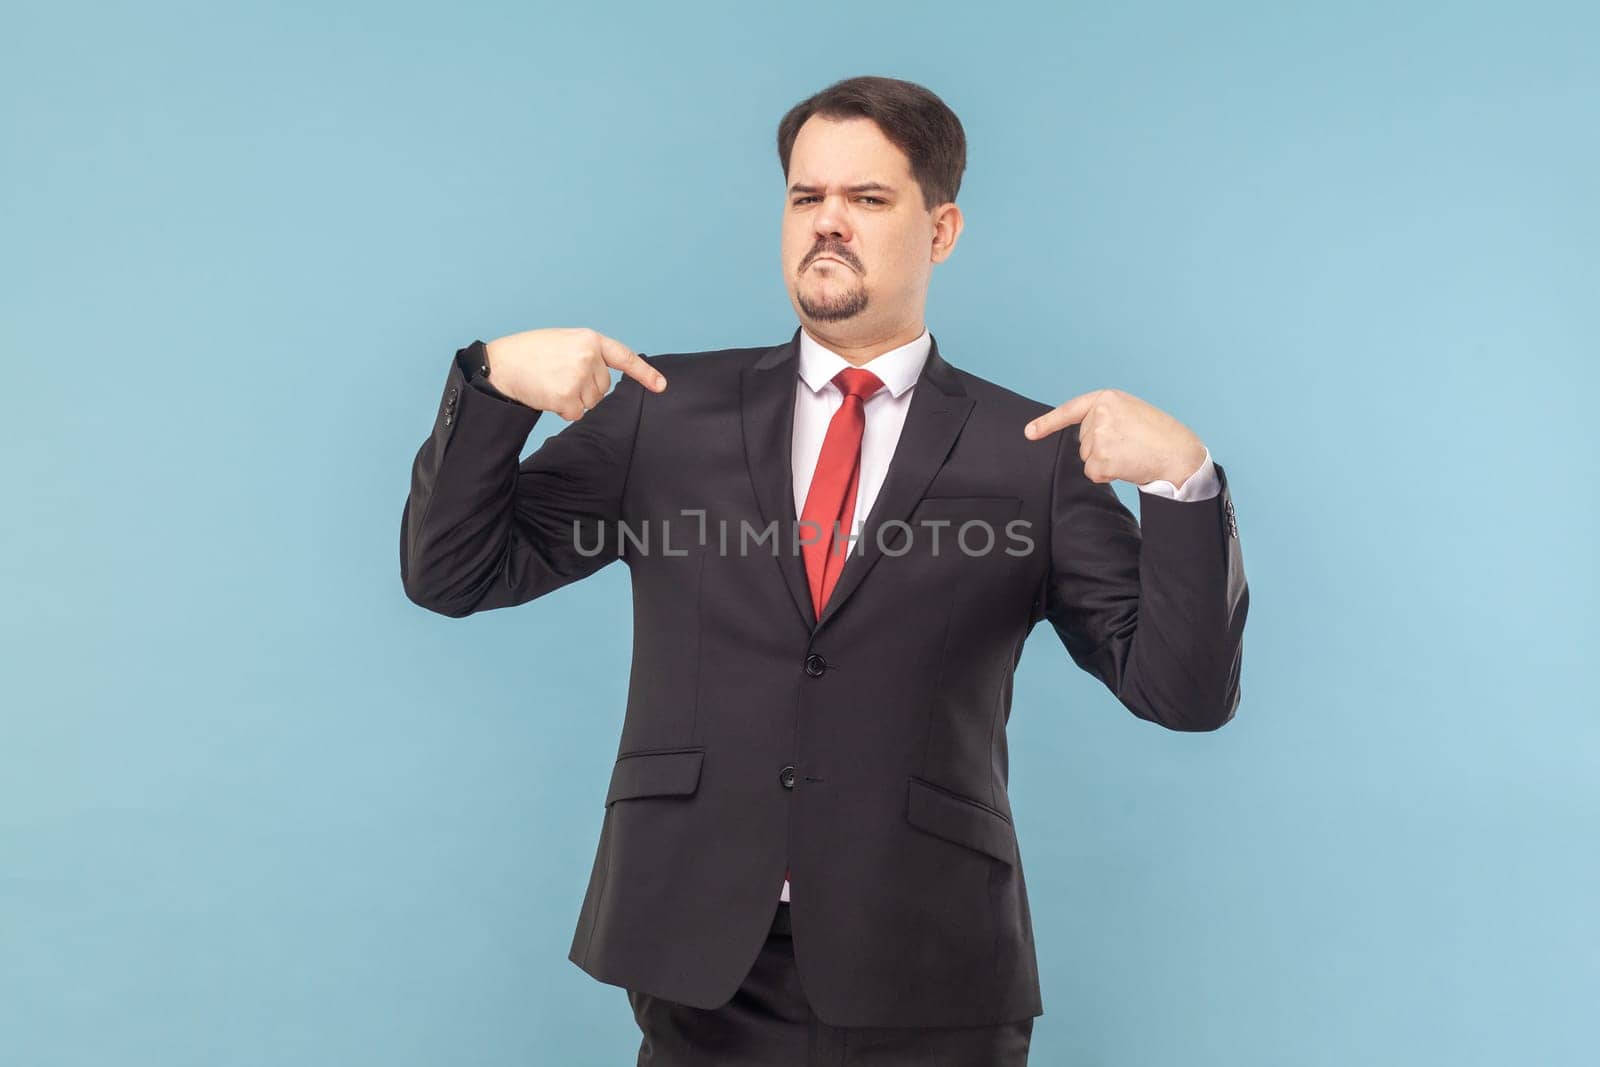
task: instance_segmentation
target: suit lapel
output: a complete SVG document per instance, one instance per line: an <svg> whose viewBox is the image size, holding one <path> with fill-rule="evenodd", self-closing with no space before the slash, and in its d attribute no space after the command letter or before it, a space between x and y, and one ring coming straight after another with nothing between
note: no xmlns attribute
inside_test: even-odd
<svg viewBox="0 0 1600 1067"><path fill-rule="evenodd" d="M815 618L802 557L791 549L797 520L793 500L792 437L795 390L798 386L798 358L800 331L798 326L788 343L774 348L741 370L741 417L747 462L763 528L778 525L776 561L807 629L813 629Z"/></svg>
<svg viewBox="0 0 1600 1067"><path fill-rule="evenodd" d="M794 399L798 381L800 327L787 343L772 349L741 371L741 412L747 460L763 524L778 522L780 539L777 562L807 629L819 629L839 610L880 557L878 531L889 520L905 521L918 504L960 433L975 401L963 389L953 368L940 355L936 339L930 333L930 349L910 400L902 430L883 483L819 620L815 618L802 556L791 547L798 520L793 501L792 440Z"/></svg>

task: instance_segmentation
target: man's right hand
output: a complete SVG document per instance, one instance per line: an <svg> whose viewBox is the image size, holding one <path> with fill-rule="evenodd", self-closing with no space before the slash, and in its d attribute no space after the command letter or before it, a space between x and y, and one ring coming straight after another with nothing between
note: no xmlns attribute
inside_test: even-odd
<svg viewBox="0 0 1600 1067"><path fill-rule="evenodd" d="M489 369L488 381L500 392L531 408L554 412L571 423L597 405L611 388L609 369L614 367L658 394L667 387L665 378L624 344L589 328L543 328L512 334L487 343L485 351Z"/></svg>

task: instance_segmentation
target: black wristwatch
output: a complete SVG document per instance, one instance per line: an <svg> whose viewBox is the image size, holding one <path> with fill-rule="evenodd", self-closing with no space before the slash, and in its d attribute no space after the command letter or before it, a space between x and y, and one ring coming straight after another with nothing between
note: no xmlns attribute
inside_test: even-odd
<svg viewBox="0 0 1600 1067"><path fill-rule="evenodd" d="M489 367L487 359L486 344L480 340L476 340L469 345L457 350L457 364L467 382L480 392L484 392L504 402L514 403L513 399L495 386L489 379Z"/></svg>
<svg viewBox="0 0 1600 1067"><path fill-rule="evenodd" d="M487 360L486 344L480 340L476 340L458 351L458 363L464 375L469 382L481 379L488 385L489 367Z"/></svg>
<svg viewBox="0 0 1600 1067"><path fill-rule="evenodd" d="M490 369L487 360L487 345L478 341L473 347L473 355L477 364L473 377L485 380L489 378Z"/></svg>

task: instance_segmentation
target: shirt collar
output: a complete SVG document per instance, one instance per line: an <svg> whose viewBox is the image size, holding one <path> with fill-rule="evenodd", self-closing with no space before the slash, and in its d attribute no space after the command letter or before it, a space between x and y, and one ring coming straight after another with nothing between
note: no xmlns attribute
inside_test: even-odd
<svg viewBox="0 0 1600 1067"><path fill-rule="evenodd" d="M926 326L920 336L904 345L881 354L861 365L863 369L871 370L883 383L886 391L897 397L914 385L922 369L931 345L930 332ZM799 374L813 392L820 392L840 371L854 365L818 342L801 326L799 357Z"/></svg>

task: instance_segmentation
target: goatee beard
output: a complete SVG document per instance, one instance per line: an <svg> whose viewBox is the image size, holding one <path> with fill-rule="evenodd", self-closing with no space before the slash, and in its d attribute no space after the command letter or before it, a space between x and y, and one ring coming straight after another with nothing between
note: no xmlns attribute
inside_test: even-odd
<svg viewBox="0 0 1600 1067"><path fill-rule="evenodd" d="M868 297L865 289L859 286L842 295L825 301L818 302L807 298L802 291L797 291L797 302L804 313L811 319L821 322L833 322L846 320L862 313L868 307Z"/></svg>

